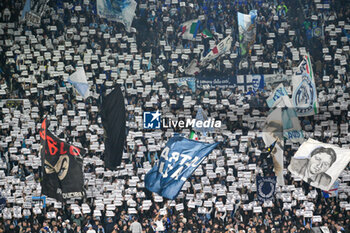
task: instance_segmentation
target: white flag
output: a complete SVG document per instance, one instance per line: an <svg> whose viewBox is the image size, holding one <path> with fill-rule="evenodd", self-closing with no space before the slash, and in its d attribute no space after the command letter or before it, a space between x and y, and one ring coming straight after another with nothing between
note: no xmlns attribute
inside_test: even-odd
<svg viewBox="0 0 350 233"><path fill-rule="evenodd" d="M288 140L290 140L295 143L300 142L301 144L304 140L304 136L301 127L300 122L296 113L295 109L292 104L287 92L281 83L271 94L267 100L268 107L273 107L282 108L281 115L282 113L281 119L281 123L283 127L283 136ZM275 117L280 117L276 115Z"/></svg>
<svg viewBox="0 0 350 233"><path fill-rule="evenodd" d="M288 94L283 84L282 83L277 86L266 101L269 107L272 108L277 106L278 107L293 107L292 105L288 106L286 105L289 105L290 101L284 99L287 97L289 99ZM283 101L282 105L280 105L281 101Z"/></svg>
<svg viewBox="0 0 350 233"><path fill-rule="evenodd" d="M266 147L271 146L275 141L276 143L275 148L271 151L271 155L273 159L274 167L274 171L277 177L277 183L284 186L283 167L283 156L284 144L283 135L282 112L282 108L276 108L267 117L265 126L263 130L262 137Z"/></svg>
<svg viewBox="0 0 350 233"><path fill-rule="evenodd" d="M195 58L189 65L189 66L185 68L185 74L190 75L194 75L200 72L200 68L197 65L197 61Z"/></svg>
<svg viewBox="0 0 350 233"><path fill-rule="evenodd" d="M68 78L68 82L69 82L75 87L78 92L84 99L90 96L89 85L87 81L87 78L84 70L82 67L78 67L76 71Z"/></svg>
<svg viewBox="0 0 350 233"><path fill-rule="evenodd" d="M208 64L211 60L215 59L230 50L233 39L231 36L228 36L224 39L217 45L203 58L201 62L201 66L204 66Z"/></svg>

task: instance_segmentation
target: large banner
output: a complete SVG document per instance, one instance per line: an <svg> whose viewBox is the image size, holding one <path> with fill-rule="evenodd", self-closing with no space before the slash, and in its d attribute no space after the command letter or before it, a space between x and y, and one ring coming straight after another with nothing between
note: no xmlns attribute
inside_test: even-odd
<svg viewBox="0 0 350 233"><path fill-rule="evenodd" d="M292 159L290 164L287 169L294 175L301 178L306 182L315 187L327 191L331 189L334 183L338 178L340 174L348 164L350 160L350 150L341 148L337 146L330 144L323 143L310 138L301 145L296 153Z"/></svg>
<svg viewBox="0 0 350 233"><path fill-rule="evenodd" d="M318 110L317 93L311 62L309 54L303 57L303 61L299 64L298 69L294 76L292 78L293 89L292 102L294 106L298 116L307 116L317 114Z"/></svg>
<svg viewBox="0 0 350 233"><path fill-rule="evenodd" d="M257 10L251 10L249 14L245 14L238 12L237 14L238 20L239 38L241 53L242 57L243 56L247 54L247 50L249 49L251 45L255 43L256 33L256 25L255 20L257 16Z"/></svg>
<svg viewBox="0 0 350 233"><path fill-rule="evenodd" d="M206 87L214 88L218 87L223 88L234 88L236 87L244 92L248 93L252 92L254 93L259 90L263 90L264 88L264 75L244 75L232 76L218 75L212 74L214 75L198 75L196 76L197 82L197 88L201 88Z"/></svg>
<svg viewBox="0 0 350 233"><path fill-rule="evenodd" d="M220 143L209 144L184 138L179 136L173 136L167 143L161 154L159 161L145 176L145 186L149 191L157 193L164 197L172 200L176 198L185 182L208 155Z"/></svg>
<svg viewBox="0 0 350 233"><path fill-rule="evenodd" d="M204 87L214 88L218 87L221 88L234 88L237 86L236 83L236 77L234 76L209 76L211 77L206 76L202 76L198 75L200 76L196 76L196 84L197 88L206 88Z"/></svg>
<svg viewBox="0 0 350 233"><path fill-rule="evenodd" d="M42 173L42 179L41 183L42 189L42 193L59 201L62 201L66 199L75 198L81 199L84 195L83 160L83 155L85 154L85 150L67 143L59 139L50 132L47 128L47 121L45 118L40 129L41 147Z"/></svg>
<svg viewBox="0 0 350 233"><path fill-rule="evenodd" d="M244 92L251 93L251 92L254 93L259 90L263 90L264 88L264 75L238 75L237 78L237 87Z"/></svg>
<svg viewBox="0 0 350 233"><path fill-rule="evenodd" d="M137 4L135 0L97 0L97 10L98 14L100 17L105 18L112 21L116 21L124 24L127 31L131 31L130 30L134 16L135 16L135 12Z"/></svg>

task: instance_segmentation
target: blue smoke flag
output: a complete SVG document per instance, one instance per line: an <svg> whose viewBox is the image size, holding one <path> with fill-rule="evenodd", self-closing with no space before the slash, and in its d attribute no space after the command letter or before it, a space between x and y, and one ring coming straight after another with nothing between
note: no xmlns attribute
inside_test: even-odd
<svg viewBox="0 0 350 233"><path fill-rule="evenodd" d="M97 11L99 16L108 20L115 21L119 22L124 24L127 31L130 32L130 30L134 16L135 16L135 12L137 4L135 0L97 0Z"/></svg>
<svg viewBox="0 0 350 233"><path fill-rule="evenodd" d="M172 200L176 198L185 182L208 155L220 143L209 144L184 138L180 136L173 136L167 143L161 154L160 158L150 171L145 175L145 186L149 191L154 192L164 197Z"/></svg>
<svg viewBox="0 0 350 233"><path fill-rule="evenodd" d="M196 119L196 121L203 121L203 122L208 120L208 118L205 114L202 108L200 106L197 112ZM208 132L212 132L214 131L213 127L205 127L204 124L200 127L195 126L194 129L195 130L201 132L205 137L207 133Z"/></svg>
<svg viewBox="0 0 350 233"><path fill-rule="evenodd" d="M257 176L256 181L257 188L258 200L262 202L270 200L274 199L273 198L275 193L276 181L276 176L265 177Z"/></svg>
<svg viewBox="0 0 350 233"><path fill-rule="evenodd" d="M330 190L327 191L323 190L322 191L324 198L337 197L338 195L339 180L337 180L333 185Z"/></svg>

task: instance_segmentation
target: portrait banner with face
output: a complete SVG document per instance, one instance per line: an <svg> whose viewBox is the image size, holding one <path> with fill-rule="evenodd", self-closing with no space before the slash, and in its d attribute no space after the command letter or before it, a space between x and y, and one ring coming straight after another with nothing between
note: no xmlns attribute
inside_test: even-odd
<svg viewBox="0 0 350 233"><path fill-rule="evenodd" d="M85 150L74 146L62 141L52 134L47 128L48 126L45 118L40 129L41 147L41 158L43 171L41 184L42 188L42 194L60 201L67 199L74 198L81 199L84 195L84 191L83 184L84 186L83 169L83 155L85 154Z"/></svg>
<svg viewBox="0 0 350 233"><path fill-rule="evenodd" d="M300 146L298 150L292 159L288 169L292 174L303 179L304 181L317 188L328 191L332 188L332 186L346 166L347 166L350 160L350 149L344 149L334 145L319 142L310 138Z"/></svg>

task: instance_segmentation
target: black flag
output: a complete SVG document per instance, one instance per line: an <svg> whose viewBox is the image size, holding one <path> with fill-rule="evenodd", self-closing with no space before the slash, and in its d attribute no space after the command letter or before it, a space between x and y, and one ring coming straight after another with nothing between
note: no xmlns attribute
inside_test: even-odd
<svg viewBox="0 0 350 233"><path fill-rule="evenodd" d="M101 110L102 122L105 132L105 150L104 155L105 167L111 170L115 170L121 163L126 135L125 133L126 123L125 108L124 97L121 90L119 85L117 85L114 90L103 99L102 108Z"/></svg>
<svg viewBox="0 0 350 233"><path fill-rule="evenodd" d="M62 141L52 134L47 128L47 121L45 118L40 129L41 147L42 175L41 187L42 185L42 193L59 201L72 198L82 198L84 195L83 160L83 155L85 154L85 150L74 146Z"/></svg>

